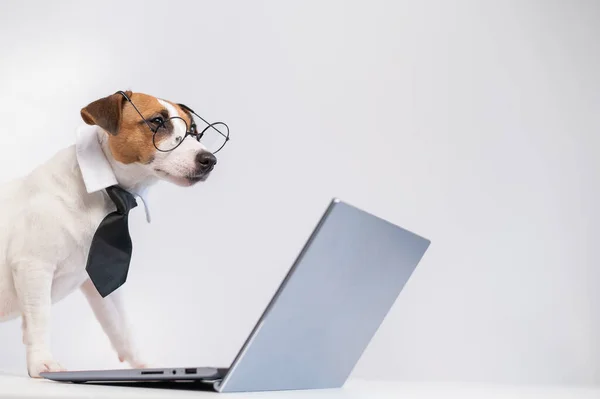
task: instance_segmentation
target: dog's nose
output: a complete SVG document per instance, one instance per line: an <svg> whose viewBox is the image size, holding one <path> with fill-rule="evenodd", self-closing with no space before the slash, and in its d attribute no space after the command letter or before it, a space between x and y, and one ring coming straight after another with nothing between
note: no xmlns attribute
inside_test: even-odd
<svg viewBox="0 0 600 399"><path fill-rule="evenodd" d="M209 152L203 151L199 153L198 153L196 157L196 162L201 170L205 171L211 169L216 165L217 161L216 157L211 153Z"/></svg>

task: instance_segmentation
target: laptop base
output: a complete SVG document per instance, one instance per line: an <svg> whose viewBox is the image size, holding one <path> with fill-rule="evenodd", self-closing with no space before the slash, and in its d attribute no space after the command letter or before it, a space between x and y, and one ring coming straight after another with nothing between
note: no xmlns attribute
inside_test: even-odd
<svg viewBox="0 0 600 399"><path fill-rule="evenodd" d="M50 372L46 373L41 373L40 376L47 379L61 382L82 383L109 383L113 384L134 383L142 382L147 383L167 382L186 383L200 383L213 384L221 380L227 374L228 368L192 367L194 368L163 368L141 369L126 369L104 370Z"/></svg>

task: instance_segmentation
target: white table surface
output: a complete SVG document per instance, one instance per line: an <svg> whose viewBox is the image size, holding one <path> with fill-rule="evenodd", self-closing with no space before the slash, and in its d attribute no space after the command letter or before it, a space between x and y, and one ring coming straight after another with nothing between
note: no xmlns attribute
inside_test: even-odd
<svg viewBox="0 0 600 399"><path fill-rule="evenodd" d="M150 388L82 385L60 383L44 380L35 380L28 377L0 374L0 398L185 398L234 397L242 399L248 398L263 399L277 398L282 399L439 399L532 399L586 399L591 398L600 399L600 387L550 387L506 386L460 383L411 383L351 380L342 389L326 390L254 393L217 394L212 392Z"/></svg>
<svg viewBox="0 0 600 399"><path fill-rule="evenodd" d="M507 386L461 383L415 383L351 380L342 389L302 391L219 394L214 392L152 388L105 386L95 386L59 383L45 380L35 380L28 377L0 374L0 398L190 398L227 397L265 399L275 398L282 399L439 399L538 399L600 399L600 387L567 387Z"/></svg>

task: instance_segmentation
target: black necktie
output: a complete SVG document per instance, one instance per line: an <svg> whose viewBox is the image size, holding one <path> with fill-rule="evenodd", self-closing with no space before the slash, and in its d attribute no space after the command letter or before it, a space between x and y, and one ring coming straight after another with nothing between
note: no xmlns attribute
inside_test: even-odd
<svg viewBox="0 0 600 399"><path fill-rule="evenodd" d="M101 296L105 297L125 283L127 277L132 251L132 242L129 234L128 223L128 212L138 205L134 196L125 190L117 186L106 187L106 192L115 204L117 210L107 215L102 221L93 237L87 261L86 269L91 280Z"/></svg>

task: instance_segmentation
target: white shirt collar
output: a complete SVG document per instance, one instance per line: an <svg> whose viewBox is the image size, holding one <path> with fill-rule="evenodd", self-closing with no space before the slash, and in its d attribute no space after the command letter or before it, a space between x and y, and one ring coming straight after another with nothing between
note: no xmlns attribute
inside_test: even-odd
<svg viewBox="0 0 600 399"><path fill-rule="evenodd" d="M99 140L98 129L96 126L83 125L77 129L76 143L75 146L77 159L83 178L86 189L88 193L93 193L114 185L118 185L118 181L110 164L103 151ZM144 205L147 222L152 222L147 200L147 186L142 189L137 191L129 191L134 195L140 198Z"/></svg>

